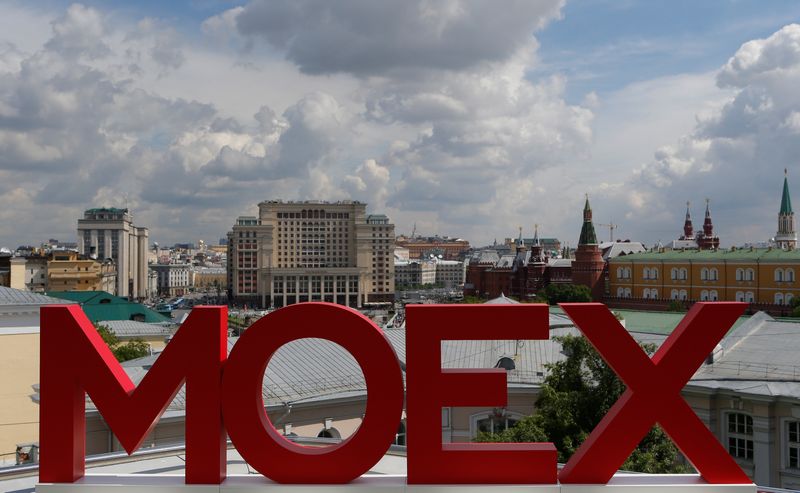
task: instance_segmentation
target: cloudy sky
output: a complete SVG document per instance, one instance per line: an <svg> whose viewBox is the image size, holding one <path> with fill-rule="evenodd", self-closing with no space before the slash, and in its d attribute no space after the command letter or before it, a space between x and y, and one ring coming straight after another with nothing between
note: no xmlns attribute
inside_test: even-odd
<svg viewBox="0 0 800 493"><path fill-rule="evenodd" d="M583 1L353 0L280 0L239 2L211 0L72 3L50 0L41 2L0 2L0 246L35 245L51 237L74 242L77 220L86 208L100 206L130 207L137 225L149 227L151 239L165 244L222 238L238 215L254 214L261 199L356 199L368 202L370 211L389 214L398 232L460 236L478 245L534 230L576 244L584 194L589 193L597 223L618 223L617 236L651 243L671 240L680 233L687 199L699 226L707 197L723 245L765 240L775 234L784 167L800 202L800 6L796 1ZM598 226L599 236L607 239L608 229Z"/></svg>

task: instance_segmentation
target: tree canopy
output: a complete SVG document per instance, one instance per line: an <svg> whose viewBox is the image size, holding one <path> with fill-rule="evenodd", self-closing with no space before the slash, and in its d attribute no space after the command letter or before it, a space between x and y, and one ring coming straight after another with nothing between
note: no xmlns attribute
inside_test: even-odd
<svg viewBox="0 0 800 493"><path fill-rule="evenodd" d="M108 327L101 325L97 325L96 328L102 339L111 350L117 360L121 362L146 356L150 354L150 347L144 340L137 338L131 340L123 344L119 339Z"/></svg>
<svg viewBox="0 0 800 493"><path fill-rule="evenodd" d="M588 286L565 283L554 283L548 285L542 294L550 305L555 305L564 302L592 302L591 292Z"/></svg>
<svg viewBox="0 0 800 493"><path fill-rule="evenodd" d="M564 336L556 339L562 344L566 359L551 365L537 401L535 414L522 419L513 427L496 434L480 434L477 441L492 442L553 442L557 449L559 462L567 462L624 391L626 387L585 338L580 336ZM677 448L659 427L655 425L623 465L621 469L650 473L677 473L688 472L692 469L681 461ZM650 355L656 347L645 344L644 348Z"/></svg>

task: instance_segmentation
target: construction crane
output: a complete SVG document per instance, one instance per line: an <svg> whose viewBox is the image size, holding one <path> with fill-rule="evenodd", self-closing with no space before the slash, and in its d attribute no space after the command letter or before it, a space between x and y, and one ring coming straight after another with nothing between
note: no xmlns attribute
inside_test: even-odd
<svg viewBox="0 0 800 493"><path fill-rule="evenodd" d="M611 222L607 224L602 224L598 223L598 226L606 227L609 229L609 233L610 241L612 242L614 241L613 236L613 231L618 228L618 225L614 224L613 221L609 221Z"/></svg>

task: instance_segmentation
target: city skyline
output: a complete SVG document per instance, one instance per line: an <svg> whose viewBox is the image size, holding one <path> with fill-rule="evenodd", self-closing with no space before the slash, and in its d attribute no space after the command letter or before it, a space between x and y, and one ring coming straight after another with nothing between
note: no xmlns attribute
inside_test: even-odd
<svg viewBox="0 0 800 493"><path fill-rule="evenodd" d="M790 190L800 194L796 161L800 148L800 99L793 90L800 82L800 7L790 2L729 2L720 0L695 7L691 2L525 2L500 10L487 3L466 2L371 4L296 2L192 2L168 5L85 2L3 3L0 33L0 246L9 248L55 238L74 242L74 219L91 207L127 207L155 241L165 244L200 239L215 243L238 215L253 213L262 200L359 200L391 218L398 234L445 234L466 239L478 247L515 234L520 224L528 237L537 223L542 234L576 245L584 193L590 194L597 224L616 223L615 238L666 243L680 235L687 199L695 219L702 218L704 199L710 197L715 229L723 246L765 241L776 234L783 170L788 167ZM607 229L598 226L598 239L607 240Z"/></svg>

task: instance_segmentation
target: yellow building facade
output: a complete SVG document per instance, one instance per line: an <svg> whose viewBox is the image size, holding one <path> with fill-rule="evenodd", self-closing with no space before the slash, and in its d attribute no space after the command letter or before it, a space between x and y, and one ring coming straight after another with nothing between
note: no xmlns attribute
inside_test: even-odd
<svg viewBox="0 0 800 493"><path fill-rule="evenodd" d="M47 291L98 291L115 292L116 284L116 266L110 262L102 263L92 259L79 259L76 252L60 252L54 254L47 264Z"/></svg>
<svg viewBox="0 0 800 493"><path fill-rule="evenodd" d="M724 250L699 250L646 252L614 258L609 261L609 296L617 298L630 298L662 300L717 301L742 301L762 304L789 305L792 299L800 295L800 282L796 279L800 272L800 251L794 249L756 248L737 249L733 248Z"/></svg>

